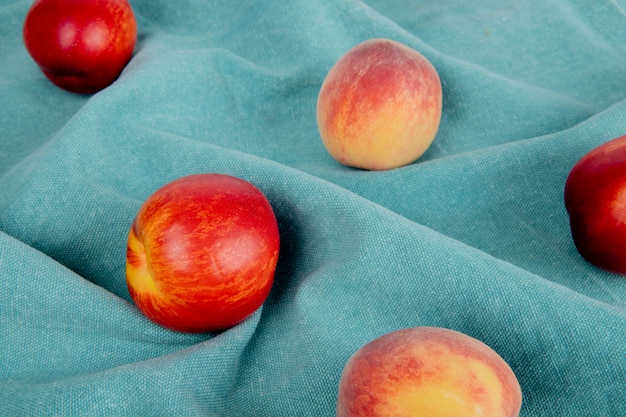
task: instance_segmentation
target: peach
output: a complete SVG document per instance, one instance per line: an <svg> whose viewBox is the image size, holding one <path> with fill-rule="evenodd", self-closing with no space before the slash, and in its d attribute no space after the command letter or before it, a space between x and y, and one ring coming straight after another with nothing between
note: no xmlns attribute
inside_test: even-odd
<svg viewBox="0 0 626 417"><path fill-rule="evenodd" d="M511 368L497 353L485 344L465 334L448 329L433 327L416 327L388 333L370 342L358 350L346 363L340 379L336 415L340 417L413 416L462 417L486 416L493 417L515 417L519 415L522 398L520 386Z"/></svg>
<svg viewBox="0 0 626 417"><path fill-rule="evenodd" d="M370 170L383 170L395 168L414 162L428 149L435 137L439 127L442 109L442 88L438 73L430 62L420 53L397 41L376 38L368 40L355 46L342 56L329 71L320 89L317 104L317 122L322 142L332 157L344 165Z"/></svg>

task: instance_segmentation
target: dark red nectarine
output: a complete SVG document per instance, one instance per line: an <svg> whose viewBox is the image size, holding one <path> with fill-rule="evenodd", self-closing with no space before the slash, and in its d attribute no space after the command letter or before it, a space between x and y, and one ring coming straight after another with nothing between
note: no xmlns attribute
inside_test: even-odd
<svg viewBox="0 0 626 417"><path fill-rule="evenodd" d="M626 135L606 142L587 153L573 166L566 180L564 191L564 204L568 213L572 237L578 251L590 263L602 269L626 275Z"/></svg>
<svg viewBox="0 0 626 417"><path fill-rule="evenodd" d="M135 16L131 7L127 0L36 0L27 13L23 28L23 38L26 49L48 79L61 88L75 93L92 94L108 86L116 80L131 58L136 43L137 31Z"/></svg>

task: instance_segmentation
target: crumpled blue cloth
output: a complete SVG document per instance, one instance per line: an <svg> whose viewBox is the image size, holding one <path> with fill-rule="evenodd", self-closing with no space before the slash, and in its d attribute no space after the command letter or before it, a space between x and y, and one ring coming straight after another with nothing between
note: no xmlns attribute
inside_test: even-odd
<svg viewBox="0 0 626 417"><path fill-rule="evenodd" d="M412 326L437 326L458 330L489 344L514 369L524 393L521 417L626 416L626 278L597 269L582 259L574 247L563 202L563 183L576 160L593 148L626 132L626 2L622 0L473 1L445 0L198 1L131 0L140 31L134 57L115 84L91 96L77 95L58 89L43 76L22 45L21 30L31 0L0 0L0 416L334 416L338 381L345 362L362 345L387 332ZM124 281L127 231L141 203L160 186L182 175L214 171L244 178L262 189L275 209L281 233L281 251L274 287L264 306L245 322L224 332L191 336L162 329L143 316L131 301ZM353 45L373 37L391 38L418 50L432 62L441 77L444 97L441 127L426 155L409 166L378 173L342 167L325 151L317 129L315 110L318 91L330 67Z"/></svg>

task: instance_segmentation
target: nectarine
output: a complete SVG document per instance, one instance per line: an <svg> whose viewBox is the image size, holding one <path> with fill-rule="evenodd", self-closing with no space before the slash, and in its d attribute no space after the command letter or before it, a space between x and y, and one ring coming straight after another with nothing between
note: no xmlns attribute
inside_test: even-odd
<svg viewBox="0 0 626 417"><path fill-rule="evenodd" d="M607 142L586 153L572 168L566 180L564 190L564 204L568 213L572 237L578 251L590 263L598 267L615 273L626 274L626 135Z"/></svg>
<svg viewBox="0 0 626 417"><path fill-rule="evenodd" d="M176 179L160 188L144 201L129 231L126 262L127 283L130 294L139 309L154 322L173 330L194 333L222 330L240 323L259 308L269 294L273 281L279 253L279 233L277 221L270 203L259 189L247 181L224 174L195 174Z"/></svg>
<svg viewBox="0 0 626 417"><path fill-rule="evenodd" d="M76 93L92 94L108 86L116 80L131 58L136 43L137 31L135 16L127 0L35 0L27 13L23 28L23 38L26 49L48 79L60 88Z"/></svg>

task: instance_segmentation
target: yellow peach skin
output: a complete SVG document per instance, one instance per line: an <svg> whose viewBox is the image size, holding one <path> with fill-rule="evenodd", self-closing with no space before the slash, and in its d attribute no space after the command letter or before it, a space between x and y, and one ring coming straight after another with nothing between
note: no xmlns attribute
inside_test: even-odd
<svg viewBox="0 0 626 417"><path fill-rule="evenodd" d="M437 71L423 55L405 45L389 39L371 39L354 47L341 57L328 73L321 87L317 103L317 122L322 142L331 156L344 165L371 170L382 170L396 168L414 162L427 150L435 138L440 123L442 107L442 89Z"/></svg>
<svg viewBox="0 0 626 417"><path fill-rule="evenodd" d="M505 361L494 351L483 343L462 333L451 330L433 327L417 327L388 333L365 345L350 358L345 367L340 380L336 416L341 417L377 417L381 416L424 417L518 417L521 406L522 396L519 384L513 372Z"/></svg>

